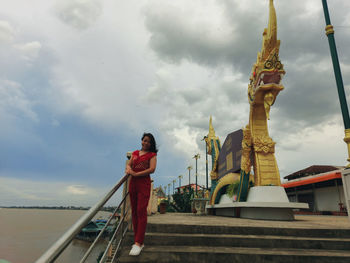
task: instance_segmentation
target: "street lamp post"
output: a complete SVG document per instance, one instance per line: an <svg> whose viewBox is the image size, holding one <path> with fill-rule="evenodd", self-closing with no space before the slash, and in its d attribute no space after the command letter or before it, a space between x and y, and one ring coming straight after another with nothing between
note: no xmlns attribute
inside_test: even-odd
<svg viewBox="0 0 350 263"><path fill-rule="evenodd" d="M193 158L195 158L196 162L196 175L195 173L196 179L196 192L195 190L197 196L197 184L198 186L197 181L198 174L197 171L197 161L200 157L200 155L198 152L196 155L195 154Z"/></svg>
<svg viewBox="0 0 350 263"><path fill-rule="evenodd" d="M189 172L189 190L191 186L190 185L190 171L192 168L192 166L188 166L187 168Z"/></svg>
<svg viewBox="0 0 350 263"><path fill-rule="evenodd" d="M178 176L179 180L179 192L180 194L181 183L181 179L183 176L184 175L180 175Z"/></svg>
<svg viewBox="0 0 350 263"><path fill-rule="evenodd" d="M328 38L333 65L334 72L338 91L338 95L340 103L342 114L345 130L345 136L344 140L347 144L348 150L348 157L347 161L350 162L350 121L348 108L344 89L341 71L338 58L334 35L334 30L331 24L329 13L328 9L327 0L322 0L323 7L326 25L326 34Z"/></svg>

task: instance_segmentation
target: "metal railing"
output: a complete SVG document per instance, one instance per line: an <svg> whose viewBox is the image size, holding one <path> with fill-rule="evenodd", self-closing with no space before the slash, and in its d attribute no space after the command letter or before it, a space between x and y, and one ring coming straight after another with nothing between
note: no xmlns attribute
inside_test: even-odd
<svg viewBox="0 0 350 263"><path fill-rule="evenodd" d="M115 242L116 238L120 228L123 224L125 217L128 211L125 211L124 215L123 213L123 217L120 221L107 246L100 260L99 259L99 263L105 262L107 255L107 254L109 250ZM113 262L123 238L124 237L127 230L127 228L126 227L121 237L117 246L111 256L111 262Z"/></svg>
<svg viewBox="0 0 350 263"><path fill-rule="evenodd" d="M113 218L113 216L111 216L103 228L95 239L93 243L91 244L89 248L85 253L83 257L80 262L81 263L85 262L92 250L95 246L104 233L104 232L107 228L109 225L109 224ZM119 222L109 243L110 245L115 238L118 232L121 225L124 221L126 215L128 211L126 211L123 215L123 216ZM120 203L118 207L114 210L112 215L113 215L118 211L121 206L125 201L125 200L128 195L128 192L124 197L122 201ZM99 262L103 262L104 257L108 250L110 246L109 244L106 248L102 258Z"/></svg>
<svg viewBox="0 0 350 263"><path fill-rule="evenodd" d="M105 196L105 197L92 207L69 229L34 263L49 263L54 262L70 243L74 238L90 221L100 210L103 206L128 179L130 175L125 175ZM128 193L125 193L123 198L119 205L115 210L95 240L85 254L80 262L84 262L96 244L98 240L106 229L116 211L124 204ZM122 225L125 217L128 212L124 210L124 213L108 245L100 262L105 259L108 250L115 238L117 233ZM126 228L121 237L122 238L124 237L126 232L127 228ZM118 247L119 248L122 240L120 240ZM114 256L117 252L116 250Z"/></svg>

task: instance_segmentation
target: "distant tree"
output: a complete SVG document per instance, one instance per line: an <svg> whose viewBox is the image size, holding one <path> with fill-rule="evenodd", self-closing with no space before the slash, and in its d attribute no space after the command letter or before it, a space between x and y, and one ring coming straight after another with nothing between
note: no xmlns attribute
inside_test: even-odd
<svg viewBox="0 0 350 263"><path fill-rule="evenodd" d="M194 193L194 190L191 188L188 188L184 189L183 193L178 193L178 192L173 195L173 199L176 207L181 211L179 212L192 212L191 209L191 204Z"/></svg>

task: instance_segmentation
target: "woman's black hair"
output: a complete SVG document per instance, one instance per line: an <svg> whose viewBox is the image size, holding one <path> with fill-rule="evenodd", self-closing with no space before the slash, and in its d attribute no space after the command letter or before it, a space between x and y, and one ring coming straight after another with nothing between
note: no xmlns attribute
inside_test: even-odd
<svg viewBox="0 0 350 263"><path fill-rule="evenodd" d="M150 138L150 144L151 144L150 148L150 152L152 152L157 153L158 151L157 147L156 146L156 142L154 136L150 133L144 133L141 139L141 140L145 139L143 138L146 137L146 136Z"/></svg>

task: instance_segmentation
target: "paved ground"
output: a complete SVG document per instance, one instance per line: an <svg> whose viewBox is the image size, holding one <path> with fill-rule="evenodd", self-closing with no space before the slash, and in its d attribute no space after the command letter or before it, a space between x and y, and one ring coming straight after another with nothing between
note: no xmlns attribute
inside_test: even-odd
<svg viewBox="0 0 350 263"><path fill-rule="evenodd" d="M292 228L304 228L311 229L309 228L320 229L350 229L350 221L348 217L344 216L334 216L312 215L295 215L295 221L276 221L258 220L235 218L228 217L210 216L212 215L201 216L188 213L173 213L159 214L159 213L148 217L148 223L161 224L174 224L197 225L212 225L235 226L252 226L250 227L259 226L269 227Z"/></svg>

